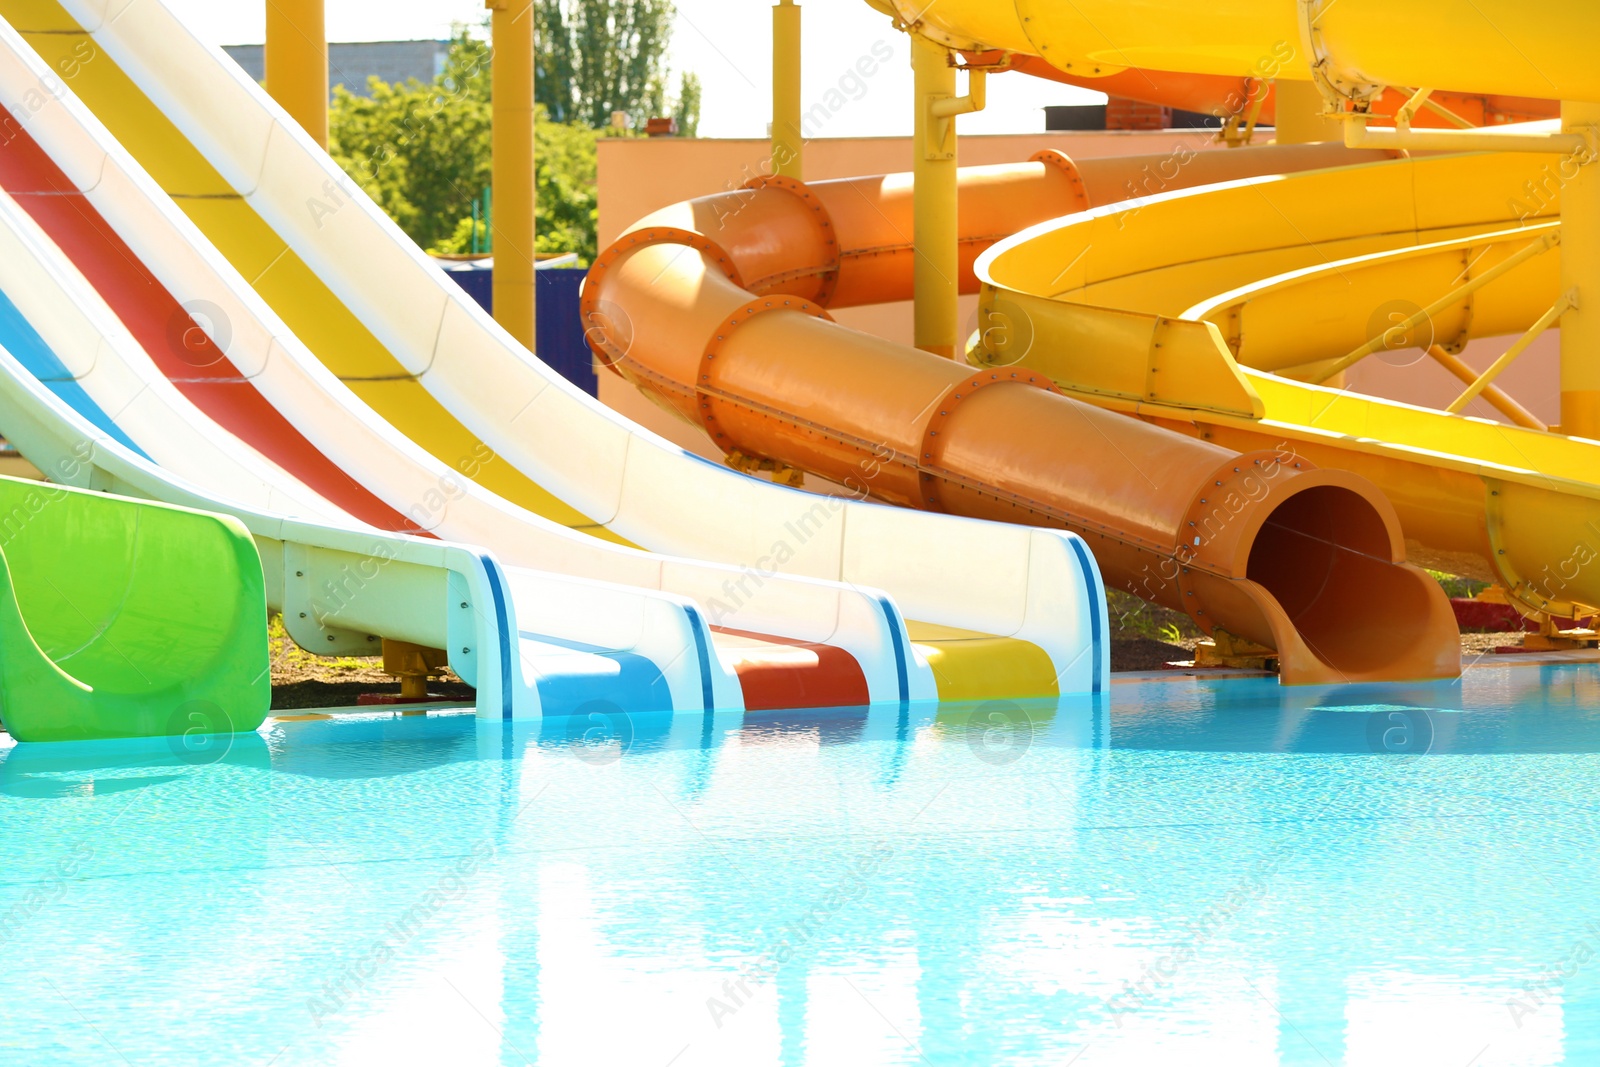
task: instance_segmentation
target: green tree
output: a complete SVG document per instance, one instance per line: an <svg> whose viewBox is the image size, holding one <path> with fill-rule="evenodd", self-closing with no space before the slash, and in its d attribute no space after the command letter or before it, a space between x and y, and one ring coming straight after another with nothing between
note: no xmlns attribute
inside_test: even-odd
<svg viewBox="0 0 1600 1067"><path fill-rule="evenodd" d="M470 217L471 203L491 180L491 119L489 85L489 47L463 30L455 40L442 75L428 86L412 78L401 85L371 79L371 98L358 97L341 86L335 93L330 113L330 154L415 242L429 249L452 237L462 216Z"/></svg>
<svg viewBox="0 0 1600 1067"><path fill-rule="evenodd" d="M586 266L597 254L596 142L602 134L581 125L548 122L541 106L537 108L536 134L536 191L539 207L537 222L536 251L542 254L576 253ZM466 215L460 218L449 235L428 247L431 252L449 254L465 253L472 250L474 221L469 204ZM481 219L477 221L478 248L490 248L487 224Z"/></svg>
<svg viewBox="0 0 1600 1067"><path fill-rule="evenodd" d="M465 253L473 247L473 206L492 179L492 52L487 41L464 28L458 30L442 75L427 86L414 79L393 86L372 78L372 97L359 97L339 87L330 111L330 154L417 244L434 253ZM536 185L539 206L537 248L540 253L576 252L586 264L597 254L596 143L600 137L637 135L611 128L606 107L602 122L591 122L593 110L576 119L569 100L566 121L556 121L546 99L546 83L560 78L552 57L576 55L540 49L537 88L540 103L536 110ZM667 114L661 75L665 22L653 60L642 67L652 88L630 113L642 117ZM701 95L697 77L685 74L673 109L682 133L692 136L698 121ZM672 12L665 0L635 0L631 6L575 0L574 7L625 7ZM479 247L487 247L487 226L478 222ZM593 31L599 22L583 23Z"/></svg>
<svg viewBox="0 0 1600 1067"><path fill-rule="evenodd" d="M580 122L596 129L610 125L613 112L627 113L636 128L649 118L668 114L666 56L674 10L671 0L537 0L536 97L556 122Z"/></svg>
<svg viewBox="0 0 1600 1067"><path fill-rule="evenodd" d="M582 125L543 121L536 124L535 151L536 189L539 205L537 249L540 253L576 252L585 264L592 262L598 251L596 246L598 217L596 143L601 134ZM542 119L545 113L541 106L537 111Z"/></svg>
<svg viewBox="0 0 1600 1067"><path fill-rule="evenodd" d="M699 122L702 96L700 80L695 73L684 73L681 79L679 92L674 112L679 134L686 137L696 137Z"/></svg>

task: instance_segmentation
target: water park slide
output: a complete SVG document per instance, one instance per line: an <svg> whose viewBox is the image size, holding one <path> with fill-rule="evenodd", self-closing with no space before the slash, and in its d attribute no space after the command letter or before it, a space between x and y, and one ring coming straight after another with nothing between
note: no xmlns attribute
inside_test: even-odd
<svg viewBox="0 0 1600 1067"><path fill-rule="evenodd" d="M658 386L661 378L676 386L691 411L705 390L700 383L710 380L723 397L747 403L759 395L768 382L761 381L765 370L761 353L741 350L737 364L721 348L715 353L724 360L713 377L704 373L706 367L694 368L684 362L685 355L693 359L692 339L678 345L677 363L673 365L674 354L665 345L656 352L644 352L636 339L650 333L639 328L635 308L649 302L651 285L638 286L644 272L658 271L667 278L671 266L652 259L648 249L663 237L667 243L683 245L700 239L699 249L707 254L708 261L733 269L726 271L736 294L740 288L736 280L746 276L758 279L803 277L807 256L795 255L784 264L790 269L784 274L769 261L760 264L766 272L751 269L751 265L741 260L738 250L730 247L733 240L726 232L715 231L716 244L704 242L710 227L703 224L712 217L720 224L719 213L714 210L698 216L691 211L686 224L682 213L661 213L643 224L615 250L620 261L622 256L644 259L639 275L616 282L615 265L603 262L596 267L607 272L600 278L611 290L611 302L627 310L634 320L630 324L632 345L614 359L618 364L631 363L642 371L633 375L646 387ZM1145 358L1131 367L1118 361L1109 361L1117 369L1124 369L1123 377L1135 379L1139 397L1147 401L1221 386L1226 391L1226 378L1217 378L1218 361L1207 362L1197 356L1207 338L1194 336L1192 331L1167 330L1168 323L1160 320L1135 323L1103 316L1078 333L1043 333L1043 326L1024 315L1025 336L1009 328L984 329L985 343L995 347L1010 342L1010 363L1014 364L1024 351L1037 353L1043 359L1074 359L1081 367L1104 369L1103 347L1115 348L1132 342L1142 348ZM1154 570L1148 565L1140 569L1137 554L1144 546L1130 544L1130 539L1116 538L1120 542L1111 550L1126 557L1130 547L1134 558L1125 562L1112 559L1101 544L1095 544L1103 566L1113 579L1126 580L1129 587L1174 606L1187 606L1197 618L1196 602L1207 602L1213 620L1224 623L1231 633L1242 633L1258 642L1281 647L1282 633L1275 631L1263 639L1261 628L1242 629L1231 618L1219 618L1218 605L1209 603L1204 589L1185 588L1193 579L1186 580L1196 559L1224 556L1238 552L1238 532L1234 529L1249 507L1239 494L1214 493L1210 501L1198 494L1189 498L1189 509L1172 522L1172 515L1163 516L1163 524L1154 527L1159 541L1175 524L1180 531L1194 532L1193 553L1188 542ZM1369 596L1372 602L1383 603L1388 595L1368 585L1365 589L1360 581L1343 583L1331 568L1327 573L1332 578L1322 584L1315 581L1284 592L1299 607L1321 615L1324 625L1330 616L1341 617L1349 626L1363 613L1360 598ZM1076 248L1057 248L1035 259L1036 273L1030 279L1041 291L1051 292L1096 252L1109 247L1114 257L1118 236L1107 231L1113 222L1120 228L1131 214L1137 217L1138 206L1099 213L1105 224L1096 234L1101 244L1095 248L1086 243ZM787 439L775 432L770 418L766 425L742 427L744 434L729 433L739 448L760 453L764 444L768 453L812 469L827 469L829 458L802 441ZM812 271L813 277L821 274L829 283L812 291L820 302L835 297L834 281L841 290L846 262L836 251L819 249L814 239L808 264L815 266L818 262L834 268L831 272ZM1159 240L1172 254L1175 270L1181 272L1184 260L1195 258L1195 249L1205 250L1205 243L1187 240L1192 232L1177 224L1161 227ZM1310 555L1303 548L1283 552L1274 564L1261 559L1261 569L1253 576L1259 576L1264 581L1305 577L1301 561ZM924 461L941 459L937 447L946 455L957 446L954 429L944 424L935 431L931 423L922 442L907 441L912 456L919 450ZM1313 28L1322 35L1319 46L1326 49L1331 40L1342 46L1360 44L1362 26L1349 27L1341 19L1347 13L1343 8L1333 23L1322 22ZM1003 20L1006 13L995 5L954 4L925 12L928 21L959 18L963 13L980 22L985 13ZM964 384L970 390L986 381L1015 380L1028 376L1028 370L1007 363L1003 357L984 367ZM1037 42L1047 26L1027 25L1027 36L1016 41L994 36L949 41L955 47L971 48L996 45L1028 51L1028 36ZM1416 627L1381 622L1371 627L1371 637L1400 645L1415 636ZM722 281L710 268L702 276L681 273L674 281L681 291L701 294ZM816 362L814 353L824 338L821 329L813 330L814 342L804 352L792 351L787 360L769 360L769 363L781 363L783 372L792 374L794 367ZM1493 77L1472 83L1468 88L1491 93L1528 93L1540 90L1497 81ZM1404 559L1404 546L1401 543L1397 517L1392 512L1386 516L1385 530L1392 560ZM1419 594L1433 603L1431 623L1426 628L1440 650L1450 628L1437 615L1438 597L1433 594ZM1229 75L1249 70L1247 62L1211 67L1173 63L1174 69ZM1281 462L1292 456L1297 461L1307 458L1299 452L1286 453L1280 442L1258 439L1236 445L1243 448L1271 448ZM1027 492L1009 502L1016 508L1036 508L1040 494L1035 489L1044 479L1025 484ZM1238 216L1209 204L1211 230L1225 229ZM794 245L796 232L806 231L803 221L787 233L764 219L771 234L782 234L786 239L773 244L781 244L787 253ZM1007 412L1007 418L992 417L989 433L999 436L1018 424L1016 412ZM981 232L979 225L969 221L971 197L961 199L962 228L971 237ZM901 500L917 502L918 490L924 492L921 503L931 504L944 502L927 499L924 486L915 484L899 488ZM1425 67L1411 83L1430 85L1462 83L1446 75L1430 77ZM1070 32L1050 38L1072 44L1085 41L1088 27L1077 23ZM1159 29L1132 29L1133 36L1125 39L1149 38L1152 33L1165 43L1180 38L1161 36L1169 31L1163 24ZM1368 561L1380 555L1380 538L1369 535L1364 548L1353 555L1362 555ZM824 236L837 239L844 250L852 246L842 237L850 231L835 219ZM1563 66L1562 75L1574 86L1582 84L1581 68ZM807 191L807 198L824 208L831 206L815 186ZM1038 464L1038 459L1015 462L1008 469L999 463L994 465L1015 476L1028 463ZM1318 522L1326 522L1335 510L1348 517L1347 508L1341 504L1316 517ZM1098 499L1117 494L1117 483L1108 481ZM1329 203L1350 202L1347 189L1342 196L1324 198L1323 211ZM1123 5L1118 15L1136 21L1142 17ZM1246 215L1261 212L1261 202L1243 207ZM1263 480L1257 483L1264 500L1273 496ZM1018 15L1013 30L1036 20ZM1381 50L1369 53L1381 64L1390 61ZM1481 33L1472 40L1475 47L1489 49ZM1140 278L1128 278L1129 289L1136 290L1143 284ZM988 487L996 504L1002 501L997 485ZM720 418L716 429L729 432L729 419ZM961 384L950 385L952 398L960 395ZM938 474L925 468L918 471L925 483L929 474ZM1286 243L1298 247L1307 243L1303 237ZM1058 53L1050 55L1053 63L1062 64L1062 55ZM932 441L935 432L945 435L944 443ZM1145 66L1155 66L1140 55L1134 58ZM1051 10L1065 18L1066 5ZM777 347L770 336L766 340L768 351ZM755 240L750 241L758 256L763 251ZM811 234L822 234L823 228L813 224ZM868 242L860 241L856 248L872 249ZM765 300L775 294L770 289L760 294ZM1215 479L1215 489L1224 489L1223 480ZM686 241L679 235L686 231L695 235ZM1173 234L1184 234L1184 241L1173 241ZM663 315L674 315L674 308L663 308ZM787 286L788 292L799 295L798 287ZM750 289L761 289L761 282L752 282ZM910 366L898 377L909 378ZM1118 522L1124 531L1134 524ZM1088 525L1078 526L1092 537ZM917 27L927 33L927 21ZM985 456L967 470L983 464ZM1369 203L1367 198L1358 198L1353 202ZM1115 431L1104 431L1109 441ZM1563 557L1545 555L1546 561ZM802 330L800 326L793 327L797 336ZM680 233L666 233L670 226ZM1294 8L1284 5L1292 17ZM659 321L650 324L659 330ZM981 439L982 430L973 431ZM1174 494L1182 501L1184 493ZM740 209L748 216L749 208ZM628 288L630 279L636 287Z"/></svg>
<svg viewBox="0 0 1600 1067"><path fill-rule="evenodd" d="M1420 310L1517 255L1533 257L1465 298L1433 311L1424 340L1455 348L1474 338L1521 332L1543 316L1560 298L1558 197L1530 198L1527 183L1556 194L1540 177L1556 157L1484 154L1418 159L1245 182L1152 198L1121 220L1092 213L1049 224L997 245L979 266L987 303L1030 323L1032 343L1026 354L996 333L982 356L998 364L1025 363L1077 395L1234 448L1287 447L1317 463L1360 472L1385 487L1416 555L1443 569L1500 582L1527 608L1566 617L1600 605L1600 577L1584 562L1600 550L1600 443L1362 396L1286 377L1319 377L1372 338L1372 316L1387 306ZM1156 324L1189 337L1197 371L1186 388L1141 392ZM1088 332L1105 339L1089 361L1069 341ZM1203 255L1171 247L1174 228L1193 236ZM1347 198L1365 205L1361 212L1329 212L1326 204ZM1056 264L1083 252L1072 271L1062 276Z"/></svg>
<svg viewBox="0 0 1600 1067"><path fill-rule="evenodd" d="M488 552L431 539L393 535L363 526L207 420L144 358L117 355L137 344L10 198L0 194L0 326L0 412L8 431L53 481L231 514L254 534L266 582L266 602L309 644L312 630L344 651L370 654L377 635L461 652L450 657L459 674L477 687L478 713L485 718L529 718L591 699L632 699L662 683L694 702L706 665L684 651L704 647L703 622L685 605L600 583L503 567Z"/></svg>
<svg viewBox="0 0 1600 1067"><path fill-rule="evenodd" d="M501 497L577 529L670 552L721 560L740 572L707 611L759 609L783 573L886 589L912 619L913 657L927 660L945 700L1081 692L1098 687L1107 669L1094 562L1074 536L907 512L856 501L828 501L742 476L675 449L570 388L507 336L418 251L230 60L199 43L157 0L134 0L109 15L103 3L0 2L3 14L70 83L314 353L382 416L450 467L487 455L469 473Z"/></svg>
<svg viewBox="0 0 1600 1067"><path fill-rule="evenodd" d="M1194 441L1051 394L1041 375L1003 367L978 372L835 326L810 312L817 301L834 306L904 298L910 291L910 255L885 254L910 230L908 179L898 176L800 185L780 178L748 191L700 198L645 218L596 261L585 296L606 328L596 332L608 364L697 418L709 402L719 443L835 477L875 441L892 454L871 484L873 493L893 502L984 517L1064 526L1086 536L1109 579L1190 614L1200 625L1276 649L1286 683L1451 676L1459 669L1455 624L1443 594L1426 573L1406 565L1398 522L1387 501L1366 481L1267 449L1246 453ZM1059 156L1022 168L975 168L964 173L960 193L964 257L975 255L984 235L1007 232L1047 204L1053 216L1121 188L1151 161L1131 159L1073 162ZM1197 155L1173 177L1189 180L1296 159L1296 152L1273 149ZM720 336L755 309L787 306L794 311L766 314ZM701 358L714 334L715 364ZM625 319L626 338L607 319Z"/></svg>
<svg viewBox="0 0 1600 1067"><path fill-rule="evenodd" d="M1369 476L1389 494L1420 557L1500 582L1528 609L1579 615L1600 602L1600 585L1584 562L1595 554L1596 444L1548 433L1504 395L1491 397L1517 428L1355 396L1240 367L1240 363L1320 381L1392 322L1371 320L1387 301L1417 299L1420 308L1514 257L1535 257L1485 288L1433 308L1434 357L1463 379L1472 373L1449 354L1465 340L1550 324L1558 300L1556 230L1541 233L1529 221L1554 220L1563 162L1553 155L1522 154L1412 160L1335 172L1246 181L1225 189L1157 195L1131 215L1066 219L1015 236L991 250L980 265L986 306L1028 323L1026 340L993 329L980 338L977 362L1032 366L1075 394L1196 436L1241 448L1271 445ZM1284 41L1297 41L1308 59L1283 65L1277 76L1311 78L1313 62L1334 91L1347 94L1386 84L1579 100L1600 100L1600 77L1581 43L1600 27L1600 7L1569 1L1535 22L1504 0L1463 9L1442 0L1395 6L1367 0L1322 5L1256 0L1218 12L1173 2L1138 7L1101 2L1031 8L957 0L929 10L920 29L945 39L1028 53L1065 72L1083 73L1085 63L1237 78ZM1189 357L1182 382L1150 376L1166 367L1154 338L1186 337Z"/></svg>
<svg viewBox="0 0 1600 1067"><path fill-rule="evenodd" d="M98 124L64 97L40 108L0 149L0 184L108 303L165 375L209 415L358 519L398 532L427 532L495 547L510 565L547 567L623 581L713 605L743 574L733 568L659 557L584 536L512 507L416 449L368 411L309 356L172 206L105 137ZM871 590L798 577L771 576L759 596L723 610L725 628L707 640L697 620L689 629L692 640L649 662L670 678L692 671L693 692L674 693L668 707L793 707L931 699L936 692L932 671L908 653L903 623L886 597ZM20 42L1 78L18 101L37 80ZM228 345L226 355L189 318L196 307ZM40 144L78 170L76 181L55 166ZM613 702L643 710L648 699ZM711 644L712 668L705 667L706 644Z"/></svg>
<svg viewBox="0 0 1600 1067"><path fill-rule="evenodd" d="M1079 0L1057 3L1034 0L943 0L930 6L912 0L868 0L931 39L961 51L1004 51L1041 58L1068 74L1112 74L1128 68L1230 77L1259 76L1263 61L1298 53L1295 62L1283 61L1274 77L1310 81L1313 62L1345 86L1442 87L1459 93L1533 97L1552 100L1600 100L1600 73L1585 45L1600 31L1600 8L1586 0L1556 0L1540 6L1537 20L1519 0L1336 0L1234 0L1226 5L1198 4L1188 0Z"/></svg>
<svg viewBox="0 0 1600 1067"><path fill-rule="evenodd" d="M262 567L248 531L235 519L34 482L0 477L0 721L18 742L31 742L249 731L262 724L271 701Z"/></svg>

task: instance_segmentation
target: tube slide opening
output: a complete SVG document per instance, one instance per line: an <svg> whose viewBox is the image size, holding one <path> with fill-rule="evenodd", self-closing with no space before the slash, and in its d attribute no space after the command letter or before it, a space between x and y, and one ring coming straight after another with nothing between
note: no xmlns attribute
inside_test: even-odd
<svg viewBox="0 0 1600 1067"><path fill-rule="evenodd" d="M1311 650L1334 669L1362 674L1388 668L1414 655L1414 649L1427 644L1434 622L1434 605L1427 586L1432 580L1423 572L1393 561L1389 532L1382 516L1368 499L1352 489L1336 485L1312 486L1285 499L1268 517L1250 548L1246 577L1264 587L1279 603Z"/></svg>

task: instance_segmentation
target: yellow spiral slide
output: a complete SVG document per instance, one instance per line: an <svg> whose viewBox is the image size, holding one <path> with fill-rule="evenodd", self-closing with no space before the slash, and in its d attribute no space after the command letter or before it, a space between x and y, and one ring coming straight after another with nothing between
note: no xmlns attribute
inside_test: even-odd
<svg viewBox="0 0 1600 1067"><path fill-rule="evenodd" d="M1292 48L1300 61L1275 67L1279 79L1316 79L1330 103L1354 112L1381 87L1427 87L1561 99L1567 141L1547 133L1551 149L1412 158L1318 172L1258 177L1203 190L1173 190L1121 210L1102 209L1040 225L996 244L977 264L987 324L970 355L975 364L1036 369L1070 394L1232 449L1280 449L1372 479L1397 508L1411 559L1502 583L1527 611L1583 615L1600 605L1600 451L1593 414L1600 387L1600 353L1589 333L1600 309L1582 290L1600 284L1595 234L1594 120L1600 73L1580 44L1600 28L1600 6L1561 1L1534 20L1505 0L1427 0L1399 5L1371 0L1249 0L1218 9L1170 2L991 3L949 0L914 15L896 3L908 25L953 47L1015 49L1077 74L1135 68L1246 76L1262 56ZM1339 373L1395 339L1372 327L1373 311L1388 305L1416 309L1400 326L1401 344L1421 335L1432 356L1463 379L1462 395L1444 412L1395 403L1338 389ZM1492 382L1540 331L1561 323L1563 427L1545 427ZM1471 338L1520 336L1482 379L1452 355ZM1458 414L1476 395L1492 401L1515 426ZM1361 143L1361 123L1345 115L1349 143ZM1462 144L1493 149L1497 130Z"/></svg>

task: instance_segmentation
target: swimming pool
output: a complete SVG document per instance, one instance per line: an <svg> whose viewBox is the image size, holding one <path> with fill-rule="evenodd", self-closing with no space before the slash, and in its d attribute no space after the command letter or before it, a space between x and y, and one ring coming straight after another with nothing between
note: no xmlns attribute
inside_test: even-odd
<svg viewBox="0 0 1600 1067"><path fill-rule="evenodd" d="M508 731L461 714L274 723L223 750L151 744L8 749L0 759L0 1063L259 1064L1050 1064L1543 1064L1600 1060L1600 820L1600 667L1474 669L1457 685L1284 691L1268 680L1116 684L1111 703L735 716L575 717Z"/></svg>

